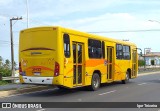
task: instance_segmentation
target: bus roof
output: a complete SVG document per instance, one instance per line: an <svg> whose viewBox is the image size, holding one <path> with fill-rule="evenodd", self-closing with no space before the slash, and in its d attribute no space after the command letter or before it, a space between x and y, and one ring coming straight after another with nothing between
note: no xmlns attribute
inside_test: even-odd
<svg viewBox="0 0 160 111"><path fill-rule="evenodd" d="M59 26L45 26L41 27L35 27L22 30L20 31L22 32L26 32L31 31L35 30L33 31L40 30L53 30L53 28L58 29L60 29L62 32L70 34L83 36L89 38L100 39L101 40L113 42L122 44L126 45L130 45L135 46L137 45L131 42L125 41L124 41L116 39L110 38L112 37L100 36L95 34L91 34L86 32L83 32L67 28L66 28Z"/></svg>

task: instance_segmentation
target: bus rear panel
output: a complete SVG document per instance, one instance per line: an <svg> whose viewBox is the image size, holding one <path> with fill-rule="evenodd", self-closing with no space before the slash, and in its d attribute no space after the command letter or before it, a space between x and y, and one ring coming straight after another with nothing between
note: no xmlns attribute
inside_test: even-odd
<svg viewBox="0 0 160 111"><path fill-rule="evenodd" d="M20 81L21 83L38 84L53 84L54 80L54 78L58 77L60 73L60 67L59 63L57 59L57 49L58 51L57 44L58 43L57 36L57 29L53 28L44 28L46 29L40 28L33 28L35 29L30 29L21 31L20 36L20 46L19 51L20 55L19 59Z"/></svg>

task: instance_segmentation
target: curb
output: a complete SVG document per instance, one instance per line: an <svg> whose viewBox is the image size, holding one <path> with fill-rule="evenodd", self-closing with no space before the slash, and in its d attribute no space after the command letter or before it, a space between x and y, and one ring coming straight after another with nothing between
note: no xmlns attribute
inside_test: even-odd
<svg viewBox="0 0 160 111"><path fill-rule="evenodd" d="M145 72L147 73L141 73L137 75L139 76L143 76L147 75L160 73L160 71L155 71L157 72L147 72L149 73Z"/></svg>
<svg viewBox="0 0 160 111"><path fill-rule="evenodd" d="M42 91L43 90L55 88L55 86L32 86L34 87L30 87L15 89L16 90L11 89L13 90L10 90L6 91L8 90L2 91L0 91L0 98L2 98L14 95L21 94L25 94L27 92L28 93L36 91Z"/></svg>

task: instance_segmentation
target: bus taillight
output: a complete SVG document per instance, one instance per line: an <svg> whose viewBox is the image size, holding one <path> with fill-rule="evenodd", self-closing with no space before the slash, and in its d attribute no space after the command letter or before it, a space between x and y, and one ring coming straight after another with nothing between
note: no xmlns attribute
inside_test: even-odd
<svg viewBox="0 0 160 111"><path fill-rule="evenodd" d="M19 74L22 75L22 71L21 62L19 62Z"/></svg>
<svg viewBox="0 0 160 111"><path fill-rule="evenodd" d="M60 67L58 63L56 61L55 63L55 67L54 72L54 76L58 76L59 74Z"/></svg>

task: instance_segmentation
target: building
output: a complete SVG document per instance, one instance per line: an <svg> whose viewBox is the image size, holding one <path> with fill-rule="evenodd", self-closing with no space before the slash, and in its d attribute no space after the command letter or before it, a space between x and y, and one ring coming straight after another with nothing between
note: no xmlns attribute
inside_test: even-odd
<svg viewBox="0 0 160 111"><path fill-rule="evenodd" d="M145 57L146 65L150 66L153 65L160 65L160 52L146 52L146 54L142 56Z"/></svg>

